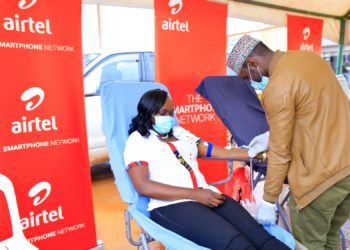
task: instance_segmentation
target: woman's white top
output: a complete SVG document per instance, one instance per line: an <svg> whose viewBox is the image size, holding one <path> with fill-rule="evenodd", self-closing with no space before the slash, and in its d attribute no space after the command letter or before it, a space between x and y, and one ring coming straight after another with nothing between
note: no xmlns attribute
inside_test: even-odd
<svg viewBox="0 0 350 250"><path fill-rule="evenodd" d="M126 166L134 162L143 161L148 163L149 174L150 180L157 182L179 187L193 188L191 177L189 172L179 161L175 156L169 145L159 139L156 132L150 129L150 137L143 137L140 133L136 131L131 134L127 140L124 152L124 159ZM180 154L191 167L194 173L199 187L206 189L210 189L219 193L221 192L215 187L208 185L199 169L197 160L198 150L196 142L200 139L188 131L180 127L173 127L173 135L179 140L172 142ZM151 198L147 209L150 211L156 208L185 201L190 201L186 199L169 201L155 199ZM136 166L140 168L144 166Z"/></svg>

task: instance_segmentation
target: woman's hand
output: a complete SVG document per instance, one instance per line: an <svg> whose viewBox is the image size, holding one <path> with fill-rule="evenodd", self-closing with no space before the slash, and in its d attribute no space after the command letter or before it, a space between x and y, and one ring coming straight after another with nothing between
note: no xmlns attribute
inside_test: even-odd
<svg viewBox="0 0 350 250"><path fill-rule="evenodd" d="M209 189L198 189L178 187L152 181L149 178L149 172L147 166L138 166L129 169L128 173L134 185L137 192L142 195L161 200L168 200L191 199L196 201L204 205L212 208L221 205L225 201L225 196L219 193L213 191Z"/></svg>
<svg viewBox="0 0 350 250"><path fill-rule="evenodd" d="M194 189L193 191L193 195L192 199L206 206L213 208L223 204L225 197L224 195L213 191L209 189Z"/></svg>

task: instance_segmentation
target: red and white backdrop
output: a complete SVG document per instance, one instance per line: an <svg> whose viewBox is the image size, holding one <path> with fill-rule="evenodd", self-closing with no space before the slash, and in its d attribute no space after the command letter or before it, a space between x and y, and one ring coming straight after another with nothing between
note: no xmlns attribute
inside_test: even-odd
<svg viewBox="0 0 350 250"><path fill-rule="evenodd" d="M288 50L305 50L312 51L318 54L321 54L322 44L322 40L323 20L321 19L306 17L301 16L287 15L287 36Z"/></svg>
<svg viewBox="0 0 350 250"><path fill-rule="evenodd" d="M211 75L226 75L226 37L227 5L204 0L154 0L155 18L155 31L156 81L165 84L168 88L172 97L175 107L175 111L180 125L185 128L190 130L198 136L219 145L226 145L227 140L226 130L219 118L215 113L211 105L199 95L194 90L205 77ZM207 178L208 182L217 180L227 175L227 162L201 161L200 163L201 169Z"/></svg>
<svg viewBox="0 0 350 250"><path fill-rule="evenodd" d="M12 0L0 2L0 64L1 74L0 111L1 117L0 132L0 249L89 249L96 246L96 236L94 220L85 123L82 68L81 33L81 1Z"/></svg>

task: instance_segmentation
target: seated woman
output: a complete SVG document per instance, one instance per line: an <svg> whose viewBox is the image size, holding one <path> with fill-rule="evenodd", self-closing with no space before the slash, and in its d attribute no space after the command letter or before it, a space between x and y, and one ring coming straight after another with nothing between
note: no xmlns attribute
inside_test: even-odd
<svg viewBox="0 0 350 250"><path fill-rule="evenodd" d="M197 157L209 155L217 157L248 157L246 149L227 149L215 146L200 139L183 128L174 125L174 108L171 100L165 91L157 89L146 92L141 98L138 104L138 114L133 119L129 130L129 134L124 153L124 157L130 178L139 194L150 197L149 208L152 220L164 227L200 245L213 249L263 249L270 250L289 249L287 246L269 234L252 218L248 212L233 199L223 194L216 188L207 184L198 167Z"/></svg>

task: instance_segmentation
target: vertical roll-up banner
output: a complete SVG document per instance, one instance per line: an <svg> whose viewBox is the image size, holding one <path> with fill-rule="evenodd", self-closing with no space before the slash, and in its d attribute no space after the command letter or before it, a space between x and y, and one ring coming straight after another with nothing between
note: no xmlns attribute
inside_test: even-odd
<svg viewBox="0 0 350 250"><path fill-rule="evenodd" d="M318 54L321 54L322 46L322 37L323 23L323 19L312 18L308 17L289 15L287 15L287 36L288 50L305 50L312 51Z"/></svg>
<svg viewBox="0 0 350 250"><path fill-rule="evenodd" d="M1 117L0 132L0 249L20 250L33 249L47 249L51 250L62 249L90 249L96 247L96 235L92 202L91 184L85 123L82 68L81 33L81 1L63 0L59 1L37 0L13 0L0 2L0 66L1 74L0 111Z"/></svg>
<svg viewBox="0 0 350 250"><path fill-rule="evenodd" d="M227 131L209 103L197 94L194 90L205 77L211 75L226 75L226 37L227 5L204 0L154 0L155 16L155 43L156 81L164 84L168 87L174 103L176 113L180 126L184 127L205 140L210 141L218 145L227 145ZM227 175L227 162L210 161L206 160L200 162L200 167L209 182L221 179Z"/></svg>

